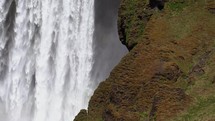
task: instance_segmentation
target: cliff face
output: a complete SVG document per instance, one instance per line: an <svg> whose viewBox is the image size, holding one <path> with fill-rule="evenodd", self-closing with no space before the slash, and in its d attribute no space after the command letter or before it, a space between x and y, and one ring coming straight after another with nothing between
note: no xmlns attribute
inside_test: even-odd
<svg viewBox="0 0 215 121"><path fill-rule="evenodd" d="M145 121L150 120L165 121L169 120L210 121L215 120L215 89L214 91L215 83L215 4L215 0L193 0L189 1L181 0L170 0L166 2L163 10L151 9L148 2L143 0L122 0L119 16L119 30L121 41L127 46L130 51L115 68L111 73L108 79L101 83L90 100L88 111L82 110L74 121Z"/></svg>

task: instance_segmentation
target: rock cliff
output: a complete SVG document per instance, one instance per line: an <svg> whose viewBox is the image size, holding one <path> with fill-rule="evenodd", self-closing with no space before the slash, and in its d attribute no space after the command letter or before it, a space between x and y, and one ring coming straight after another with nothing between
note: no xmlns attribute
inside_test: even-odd
<svg viewBox="0 0 215 121"><path fill-rule="evenodd" d="M211 121L215 120L215 63L215 0L166 0L163 7L157 5L153 6L146 0L122 0L119 15L118 25L120 38L123 44L127 46L130 51L115 68L111 73L108 79L101 83L90 100L88 111L82 110L74 121L146 121L150 120L163 121L195 121ZM158 2L161 0L153 0Z"/></svg>

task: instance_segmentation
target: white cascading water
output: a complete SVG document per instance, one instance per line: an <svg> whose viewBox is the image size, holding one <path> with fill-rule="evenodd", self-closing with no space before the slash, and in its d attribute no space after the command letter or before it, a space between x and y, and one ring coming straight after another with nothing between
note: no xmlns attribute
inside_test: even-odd
<svg viewBox="0 0 215 121"><path fill-rule="evenodd" d="M87 108L89 99L94 90L89 87L90 79L90 74L93 63L93 47L92 49L94 26L94 0L0 0L0 121L72 121L79 111L81 109Z"/></svg>

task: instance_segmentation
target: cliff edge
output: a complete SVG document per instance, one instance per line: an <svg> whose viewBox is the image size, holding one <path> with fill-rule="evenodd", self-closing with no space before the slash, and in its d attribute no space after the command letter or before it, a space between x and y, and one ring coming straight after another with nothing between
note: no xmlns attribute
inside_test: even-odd
<svg viewBox="0 0 215 121"><path fill-rule="evenodd" d="M122 0L119 12L119 20L118 25L121 42L126 45L130 51L115 68L111 73L108 79L101 83L90 100L88 111L82 110L74 121L146 121L150 120L163 121L215 121L215 62L215 0L167 0L163 3L152 6L150 2L146 0ZM159 2L163 0L154 0Z"/></svg>

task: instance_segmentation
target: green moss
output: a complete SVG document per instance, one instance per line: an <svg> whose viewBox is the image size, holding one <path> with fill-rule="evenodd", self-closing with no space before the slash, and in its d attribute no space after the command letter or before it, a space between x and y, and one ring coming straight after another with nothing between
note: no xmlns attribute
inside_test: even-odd
<svg viewBox="0 0 215 121"><path fill-rule="evenodd" d="M178 81L175 83L176 86L184 90L188 90L189 88L189 84L187 80L188 79L186 79L183 77L179 77Z"/></svg>
<svg viewBox="0 0 215 121"><path fill-rule="evenodd" d="M151 118L151 120L159 120L174 117L173 121L210 121L215 119L215 89L214 91L215 81L215 56L214 52L209 55L209 57L203 57L208 50L214 50L215 45L214 28L215 24L214 19L215 16L208 12L203 5L204 0L190 0L196 3L191 5L188 1L178 2L180 0L170 0L163 11L154 11L153 15L146 30L145 31L146 22L144 17L151 14L146 10L147 0L123 0L120 12L120 18L124 23L126 38L128 44L131 45L139 43L133 51L124 58L111 74L109 78L103 83L101 83L91 100L89 107L89 113L87 119L80 121L102 121L103 112L108 109L113 115L115 120L123 119L137 121L145 121ZM160 81L147 82L154 76L154 70L162 70L160 64L156 61L160 56L163 64L163 58L164 58L177 64L177 65L183 73L180 76L177 81L171 81L171 83L167 83L163 82L163 78L160 78ZM150 109L153 97L159 95L164 101L158 103L159 109L155 117L150 117L148 112L142 112ZM200 74L193 72L192 74L193 67L198 64L199 64L204 71L205 72ZM144 84L139 91L135 92L133 86L134 83L140 85ZM143 44L144 34L146 34L150 43L151 44ZM183 92L172 93L170 92L177 88L184 90ZM164 54L159 56L160 50L172 50ZM111 101L116 95L118 100L116 104ZM155 93L156 90L162 90L161 93ZM133 87L131 88L120 88L123 86ZM115 89L119 89L121 91L112 91ZM134 100L132 95L136 95L135 100ZM184 91L187 95L185 97L184 95ZM164 84L166 88L162 88ZM204 60L208 60L205 63ZM128 104L127 101L131 101ZM132 97L131 99L127 97Z"/></svg>
<svg viewBox="0 0 215 121"><path fill-rule="evenodd" d="M140 114L140 121L144 121L148 120L149 117L148 112L143 112L141 113Z"/></svg>
<svg viewBox="0 0 215 121"><path fill-rule="evenodd" d="M188 61L175 60L175 61L179 67L182 72L187 75L189 73L193 66L193 63Z"/></svg>
<svg viewBox="0 0 215 121"><path fill-rule="evenodd" d="M188 4L186 2L180 1L182 2L171 2L167 3L168 8L173 11L182 11Z"/></svg>
<svg viewBox="0 0 215 121"><path fill-rule="evenodd" d="M190 107L187 111L185 111L176 118L173 119L173 121L204 121L215 120L215 108L214 85L212 82L214 78L215 71L214 68L210 68L213 67L214 67L214 61L212 61L214 57L214 55L211 55L210 59L205 63L207 63L204 68L205 70L205 74L201 75L196 75L195 77L194 84L188 87L186 81L182 84L181 83L182 88L184 86L185 88L187 85L186 91L189 95L192 95L194 103ZM184 80L182 79L184 78L180 79L178 80ZM182 81L177 82L180 83L178 82L182 83Z"/></svg>
<svg viewBox="0 0 215 121"><path fill-rule="evenodd" d="M150 14L147 9L148 1L149 0L124 0L122 3L120 11L121 11L119 17L119 23L123 21L124 23L126 38L126 42L128 46L134 46L138 43L140 36L144 33L146 24L150 15Z"/></svg>
<svg viewBox="0 0 215 121"><path fill-rule="evenodd" d="M203 99L201 98L197 99L197 103L193 106L184 114L176 119L173 120L176 121L199 121L215 119L215 97L209 97L211 98Z"/></svg>

